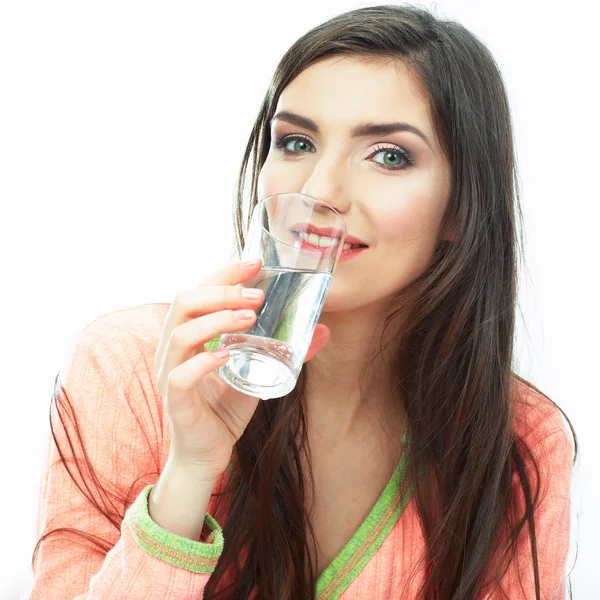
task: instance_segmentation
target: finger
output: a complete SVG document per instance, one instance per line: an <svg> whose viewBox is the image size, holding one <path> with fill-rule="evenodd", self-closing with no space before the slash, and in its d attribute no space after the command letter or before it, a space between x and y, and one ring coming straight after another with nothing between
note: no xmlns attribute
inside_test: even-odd
<svg viewBox="0 0 600 600"><path fill-rule="evenodd" d="M257 309L264 301L264 292L257 288L248 288L240 286L223 285L225 286L211 286L192 289L181 292L176 299L177 306L176 311L180 316L181 323L176 323L176 327L192 319L219 311L228 309L235 310L247 308ZM258 297L251 298L244 294L257 289L259 293Z"/></svg>
<svg viewBox="0 0 600 600"><path fill-rule="evenodd" d="M260 268L261 262L251 268L243 268L241 263L237 262L226 266L215 274L206 279L200 286L180 292L173 302L165 320L165 327L173 329L189 319L211 311L205 308L205 303L207 299L214 310L225 307L225 305L219 306L219 302L230 302L241 297L242 286L237 286L238 283L243 283L254 277Z"/></svg>
<svg viewBox="0 0 600 600"><path fill-rule="evenodd" d="M227 265L206 279L199 287L179 293L171 305L165 319L161 336L155 355L155 366L158 370L172 332L176 327L195 316L199 316L197 308L202 301L205 287L226 286L234 286L238 283L244 283L256 275L262 265L262 261L260 259L257 264L252 267L244 267L240 261Z"/></svg>
<svg viewBox="0 0 600 600"><path fill-rule="evenodd" d="M256 300L242 296L248 289L241 286L214 286L208 287L196 288L182 292L178 295L171 308L170 324L165 324L155 356L155 366L157 373L160 369L172 335L177 328L197 318L223 310L237 310L245 308L255 310L264 302L264 292ZM221 334L218 330L208 341ZM202 352L203 347L197 349ZM183 334L185 330L179 332Z"/></svg>
<svg viewBox="0 0 600 600"><path fill-rule="evenodd" d="M186 322L174 329L166 347L163 360L158 370L158 377L159 389L166 384L169 374L181 364L191 358L197 349L202 349L206 342L223 333L245 330L254 325L256 318L256 313L252 310L245 311L223 310L196 318ZM206 353L203 349L199 354Z"/></svg>
<svg viewBox="0 0 600 600"><path fill-rule="evenodd" d="M175 367L169 374L166 382L165 405L171 417L182 417L188 411L193 408L196 415L202 407L195 406L194 399L195 395L191 393L204 377L224 364L229 360L229 354L223 357L218 356L213 352L207 352L196 355Z"/></svg>
<svg viewBox="0 0 600 600"><path fill-rule="evenodd" d="M258 272L262 265L262 261L259 259L257 264L251 267L245 267L243 261L236 261L226 265L202 281L199 287L221 285L235 285L246 281Z"/></svg>

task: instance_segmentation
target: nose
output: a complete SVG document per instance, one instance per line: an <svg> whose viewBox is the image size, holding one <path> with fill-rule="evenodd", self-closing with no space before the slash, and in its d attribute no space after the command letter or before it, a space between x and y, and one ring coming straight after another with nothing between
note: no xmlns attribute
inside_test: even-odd
<svg viewBox="0 0 600 600"><path fill-rule="evenodd" d="M316 164L310 175L303 185L301 192L324 202L328 204L342 214L348 212L351 202L346 190L344 183L345 177L343 168L339 163L332 160L320 159Z"/></svg>

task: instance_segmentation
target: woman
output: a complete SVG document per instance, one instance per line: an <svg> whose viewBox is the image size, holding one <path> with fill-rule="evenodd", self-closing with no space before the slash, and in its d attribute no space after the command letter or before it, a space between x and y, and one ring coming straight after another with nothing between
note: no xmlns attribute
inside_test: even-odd
<svg viewBox="0 0 600 600"><path fill-rule="evenodd" d="M42 489L31 598L117 598L404 599L563 598L569 537L569 486L576 445L556 404L512 371L517 262L515 161L508 104L500 72L486 47L459 24L437 19L420 7L380 6L345 13L309 31L291 47L279 64L251 134L239 175L236 231L240 249L244 243L243 185L250 168L251 204L272 193L298 190L329 202L343 215L349 232L368 247L337 268L297 386L287 397L263 402L227 387L214 371L228 360L204 345L219 334L251 326L264 297L244 298L239 285L256 275L261 265L230 264L195 289L182 292L171 305L148 305L104 315L85 328L57 386L51 413L52 437ZM237 320L240 309L250 309L250 320Z"/></svg>

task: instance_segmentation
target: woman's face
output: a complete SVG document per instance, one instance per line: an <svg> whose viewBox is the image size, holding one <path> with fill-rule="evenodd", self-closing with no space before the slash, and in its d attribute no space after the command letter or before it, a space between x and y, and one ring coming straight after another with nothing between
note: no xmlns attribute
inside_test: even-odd
<svg viewBox="0 0 600 600"><path fill-rule="evenodd" d="M281 93L271 125L271 147L258 179L258 199L278 192L302 192L327 202L340 212L346 224L347 233L363 241L369 248L337 264L323 311L347 310L390 299L425 270L432 257L450 192L450 170L435 137L427 99L416 76L403 65L382 60L368 62L357 57L332 56L314 63L298 75ZM353 134L355 128L369 124L405 124L396 131Z"/></svg>

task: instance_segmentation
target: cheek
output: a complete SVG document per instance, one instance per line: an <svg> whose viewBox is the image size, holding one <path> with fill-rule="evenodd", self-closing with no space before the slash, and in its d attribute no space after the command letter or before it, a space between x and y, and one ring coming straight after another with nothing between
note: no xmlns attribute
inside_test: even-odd
<svg viewBox="0 0 600 600"><path fill-rule="evenodd" d="M371 218L375 229L374 233L378 243L398 245L420 238L425 241L435 237L441 220L442 210L441 199L431 198L431 190L404 190L399 198L397 191L393 197L385 198L380 197L373 207Z"/></svg>
<svg viewBox="0 0 600 600"><path fill-rule="evenodd" d="M267 157L267 160L261 169L257 182L257 195L259 200L276 193L289 192L300 192L303 186L303 181L302 174L299 169L286 169L284 164L271 163Z"/></svg>

